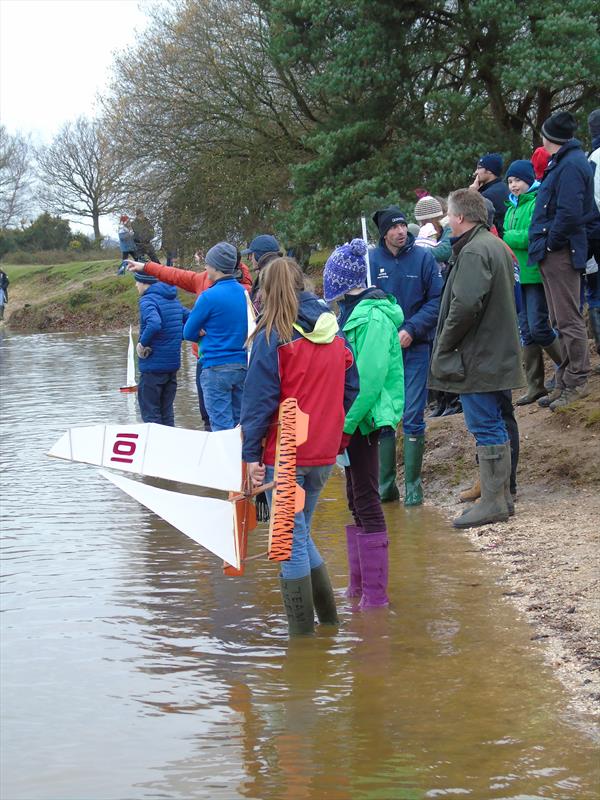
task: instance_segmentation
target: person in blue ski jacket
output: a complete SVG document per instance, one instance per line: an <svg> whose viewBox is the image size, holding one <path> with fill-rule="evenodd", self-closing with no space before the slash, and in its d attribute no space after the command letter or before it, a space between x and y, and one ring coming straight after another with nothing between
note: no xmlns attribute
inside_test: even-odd
<svg viewBox="0 0 600 800"><path fill-rule="evenodd" d="M139 296L140 326L138 343L136 348L140 373L140 379L138 387L138 400L143 421L175 426L173 406L177 388L177 372L181 364L181 348L183 325L189 314L189 310L182 305L177 296L176 288L160 282L155 277L142 273L134 272L134 276Z"/></svg>
<svg viewBox="0 0 600 800"><path fill-rule="evenodd" d="M403 420L405 483L404 505L420 505L423 501L421 474L425 430L424 411L427 400L427 380L431 346L436 329L443 283L439 266L428 248L416 247L414 236L408 232L406 216L396 205L375 212L373 219L380 233L379 246L370 252L371 284L395 297L404 315L404 321L398 333L404 359L405 405ZM395 431L383 428L380 435L380 493L382 502L397 500L399 496L396 480L396 448Z"/></svg>
<svg viewBox="0 0 600 800"><path fill-rule="evenodd" d="M184 339L199 343L202 362L201 385L212 431L232 429L239 423L243 390L248 364L246 345L248 334L248 303L246 291L238 281L238 253L234 246L226 242L220 242L209 249L205 258L206 270L213 285L209 291L204 292L198 297L184 329Z"/></svg>

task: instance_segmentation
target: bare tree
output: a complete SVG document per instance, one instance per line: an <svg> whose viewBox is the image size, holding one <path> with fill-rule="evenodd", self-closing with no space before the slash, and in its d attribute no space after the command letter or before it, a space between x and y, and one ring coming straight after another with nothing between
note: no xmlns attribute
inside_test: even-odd
<svg viewBox="0 0 600 800"><path fill-rule="evenodd" d="M123 194L123 185L120 167L109 141L103 134L98 121L80 117L75 122L64 125L52 144L37 151L37 158L42 185L40 199L44 208L57 214L66 214L91 219L96 241L101 239L99 220L101 215L113 213L118 210Z"/></svg>
<svg viewBox="0 0 600 800"><path fill-rule="evenodd" d="M31 172L29 158L29 143L21 134L10 135L4 126L0 126L0 228L5 228L18 224L27 211L30 200L30 186Z"/></svg>

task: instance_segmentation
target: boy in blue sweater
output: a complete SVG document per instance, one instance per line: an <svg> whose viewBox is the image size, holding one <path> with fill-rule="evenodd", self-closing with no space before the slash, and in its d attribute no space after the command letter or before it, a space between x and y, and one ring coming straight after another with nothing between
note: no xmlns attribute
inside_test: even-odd
<svg viewBox="0 0 600 800"><path fill-rule="evenodd" d="M177 386L176 374L181 362L180 355L183 325L190 312L178 301L176 288L158 281L155 277L143 273L133 272L139 296L140 324L139 340L137 346L138 364L141 375L138 387L138 401L143 422L174 426L174 412L173 407Z"/></svg>
<svg viewBox="0 0 600 800"><path fill-rule="evenodd" d="M245 345L248 334L248 306L246 292L237 279L237 248L226 242L220 242L207 251L205 260L207 272L213 284L210 290L203 293L199 296L184 328L184 339L199 343L202 362L201 384L212 431L232 429L239 424L243 388L247 370L247 354Z"/></svg>

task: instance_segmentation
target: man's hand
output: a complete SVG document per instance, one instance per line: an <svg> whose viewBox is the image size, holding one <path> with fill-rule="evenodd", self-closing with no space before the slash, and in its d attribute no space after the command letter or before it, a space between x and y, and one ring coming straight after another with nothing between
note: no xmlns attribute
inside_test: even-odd
<svg viewBox="0 0 600 800"><path fill-rule="evenodd" d="M138 262L131 259L127 259L127 267L128 271L143 272L145 265L143 262Z"/></svg>
<svg viewBox="0 0 600 800"><path fill-rule="evenodd" d="M247 472L254 488L261 486L264 482L266 470L265 465L258 462L249 462L247 465Z"/></svg>
<svg viewBox="0 0 600 800"><path fill-rule="evenodd" d="M143 346L139 341L136 346L136 351L139 358L144 359L149 357L152 352L152 348L148 346Z"/></svg>
<svg viewBox="0 0 600 800"><path fill-rule="evenodd" d="M403 329L399 331L398 336L400 344L403 349L409 348L413 341L413 337L406 331Z"/></svg>
<svg viewBox="0 0 600 800"><path fill-rule="evenodd" d="M476 174L472 183L468 188L470 189L479 190L479 189L481 185L479 178Z"/></svg>

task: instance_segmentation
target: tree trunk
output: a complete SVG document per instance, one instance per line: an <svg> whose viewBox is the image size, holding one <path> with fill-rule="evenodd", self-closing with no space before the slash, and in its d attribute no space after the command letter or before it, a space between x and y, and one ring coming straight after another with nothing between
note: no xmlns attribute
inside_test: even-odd
<svg viewBox="0 0 600 800"><path fill-rule="evenodd" d="M92 215L93 222L94 236L95 240L98 245L100 244L102 238L100 230L99 221L99 214L97 211L93 211L93 217Z"/></svg>

